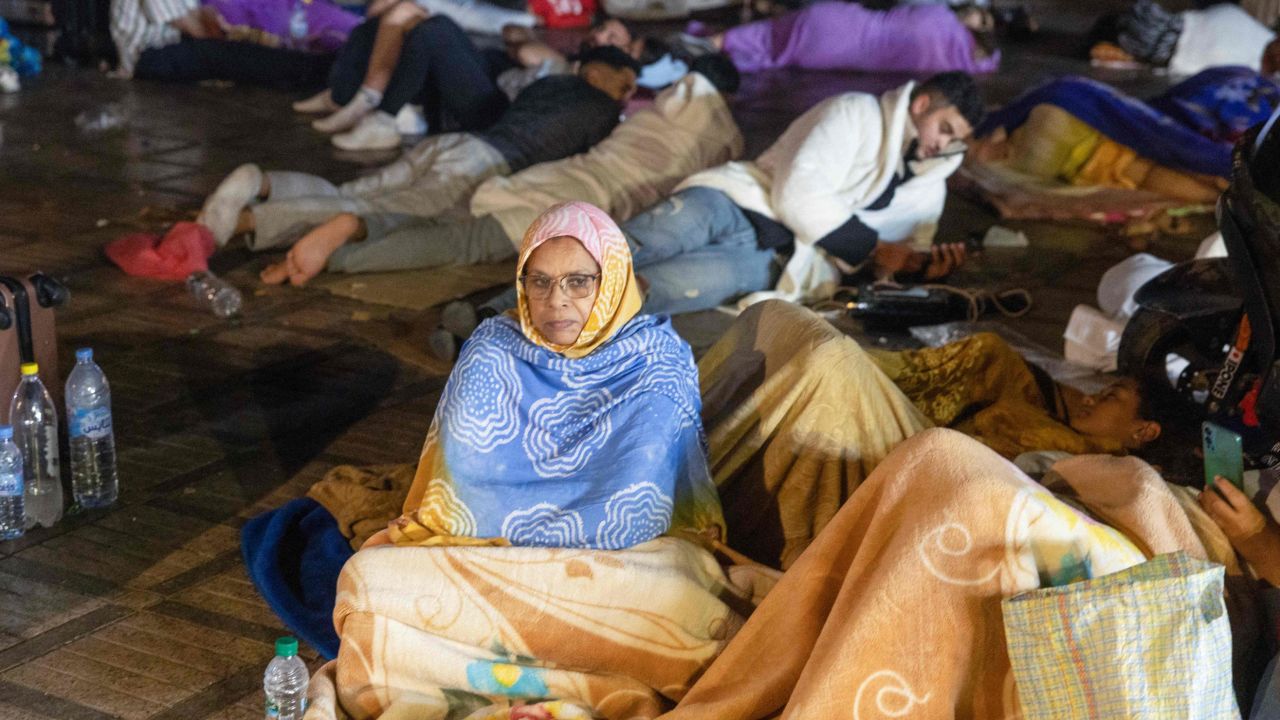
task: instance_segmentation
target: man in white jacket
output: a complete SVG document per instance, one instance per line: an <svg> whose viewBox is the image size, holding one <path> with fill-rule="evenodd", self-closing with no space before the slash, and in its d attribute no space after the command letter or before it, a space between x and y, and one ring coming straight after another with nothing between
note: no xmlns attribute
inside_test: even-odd
<svg viewBox="0 0 1280 720"><path fill-rule="evenodd" d="M677 313L709 308L746 294L744 304L774 296L802 302L830 296L845 275L870 262L882 277L904 270L923 270L929 279L942 278L964 260L963 245L932 246L932 239L945 202L946 180L961 163L964 141L983 117L983 103L973 79L962 73L942 73L920 84L910 83L880 96L850 92L823 101L793 122L780 138L754 162L731 162L691 176L678 187L675 195L621 225L632 248L636 270L649 287L645 312ZM791 254L773 292L764 292L774 283L774 256L780 252Z"/></svg>

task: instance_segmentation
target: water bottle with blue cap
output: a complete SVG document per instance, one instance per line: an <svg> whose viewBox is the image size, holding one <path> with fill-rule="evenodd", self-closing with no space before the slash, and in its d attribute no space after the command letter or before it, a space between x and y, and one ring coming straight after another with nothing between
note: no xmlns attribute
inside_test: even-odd
<svg viewBox="0 0 1280 720"><path fill-rule="evenodd" d="M114 504L118 494L118 481L109 383L102 370L94 361L93 349L81 348L76 351L77 364L66 381L65 391L73 494L75 501L83 508L96 508Z"/></svg>
<svg viewBox="0 0 1280 720"><path fill-rule="evenodd" d="M23 535L25 530L24 513L24 500L23 463L21 454L13 440L13 430L11 426L0 426L0 541L14 539Z"/></svg>

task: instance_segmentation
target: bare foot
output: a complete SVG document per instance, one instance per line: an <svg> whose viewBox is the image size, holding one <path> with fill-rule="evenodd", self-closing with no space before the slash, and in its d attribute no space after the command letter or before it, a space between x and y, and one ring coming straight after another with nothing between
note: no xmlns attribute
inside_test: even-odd
<svg viewBox="0 0 1280 720"><path fill-rule="evenodd" d="M324 270L331 255L350 240L359 230L360 222L358 217L350 213L342 213L315 228L298 241L287 254L284 264L290 284L297 286L304 285Z"/></svg>
<svg viewBox="0 0 1280 720"><path fill-rule="evenodd" d="M265 284L274 285L280 285L287 281L289 276L286 267L286 262L280 262L271 264L260 273L260 281Z"/></svg>

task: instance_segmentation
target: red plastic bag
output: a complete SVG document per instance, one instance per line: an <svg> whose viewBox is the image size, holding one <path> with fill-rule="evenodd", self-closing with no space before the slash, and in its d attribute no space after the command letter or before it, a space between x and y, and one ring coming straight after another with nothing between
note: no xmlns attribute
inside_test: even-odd
<svg viewBox="0 0 1280 720"><path fill-rule="evenodd" d="M215 251L216 245L210 230L203 225L192 222L178 222L163 237L153 234L140 233L123 236L105 246L104 250L109 259L130 275L169 280L183 280L194 271L208 271L208 259Z"/></svg>

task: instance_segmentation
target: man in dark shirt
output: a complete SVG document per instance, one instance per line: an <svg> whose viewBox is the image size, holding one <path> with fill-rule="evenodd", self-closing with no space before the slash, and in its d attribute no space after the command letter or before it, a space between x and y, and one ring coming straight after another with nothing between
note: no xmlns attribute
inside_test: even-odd
<svg viewBox="0 0 1280 720"><path fill-rule="evenodd" d="M482 131L442 134L425 139L400 159L375 173L337 187L322 178L302 173L262 170L252 163L237 168L207 200L198 220L209 227L220 246L238 233L249 233L248 246L256 251L288 246L297 241L299 251L336 242L379 237L408 220L438 215L469 199L473 190L490 177L510 174L530 166L582 153L609 135L618 122L621 108L634 92L638 63L619 49L602 46L582 55L577 74L548 77L531 84L515 99L496 123ZM262 280L274 284L295 278L284 262L265 269Z"/></svg>

